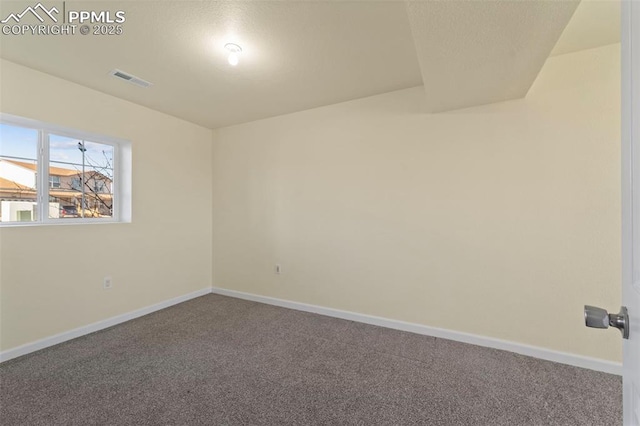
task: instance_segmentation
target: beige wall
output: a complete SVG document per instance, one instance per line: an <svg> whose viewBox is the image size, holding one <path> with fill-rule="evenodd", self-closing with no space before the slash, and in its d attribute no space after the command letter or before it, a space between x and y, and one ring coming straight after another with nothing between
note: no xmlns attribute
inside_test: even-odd
<svg viewBox="0 0 640 426"><path fill-rule="evenodd" d="M420 87L221 129L214 132L213 166L213 268L214 286L402 320L620 362L620 337L613 331L588 330L583 326L582 307L586 302L616 310L620 303L619 90L619 45L550 58L526 99L433 115L423 113L424 90ZM282 275L273 274L275 263L282 264Z"/></svg>
<svg viewBox="0 0 640 426"><path fill-rule="evenodd" d="M133 153L133 223L126 224L0 228L0 274L1 350L5 350L68 330L211 286L211 195L212 191L210 130L3 60L0 65L0 111L86 131L131 140ZM113 289L106 291L101 288L104 275L113 276Z"/></svg>
<svg viewBox="0 0 640 426"><path fill-rule="evenodd" d="M587 330L582 324L582 304L589 303L615 309L620 302L619 265L619 45L550 58L526 99L436 115L422 113L423 88L410 89L214 131L213 151L210 130L2 60L0 68L0 111L133 141L133 224L0 228L0 351L210 286L212 271L215 286L440 327L619 362L619 336L613 331ZM102 277L113 276L114 289L102 291ZM275 263L282 264L282 275L272 273Z"/></svg>

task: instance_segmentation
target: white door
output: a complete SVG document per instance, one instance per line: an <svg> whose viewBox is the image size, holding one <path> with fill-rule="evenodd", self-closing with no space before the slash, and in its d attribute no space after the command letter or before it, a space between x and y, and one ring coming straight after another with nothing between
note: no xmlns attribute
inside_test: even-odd
<svg viewBox="0 0 640 426"><path fill-rule="evenodd" d="M622 169L622 287L622 304L628 308L629 320L629 339L623 340L623 405L625 426L640 426L640 1L632 0L623 0L622 5Z"/></svg>

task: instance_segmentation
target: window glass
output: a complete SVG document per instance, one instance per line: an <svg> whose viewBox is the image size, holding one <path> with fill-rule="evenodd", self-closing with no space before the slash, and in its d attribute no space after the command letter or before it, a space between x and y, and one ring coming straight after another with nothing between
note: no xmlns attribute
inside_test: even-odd
<svg viewBox="0 0 640 426"><path fill-rule="evenodd" d="M32 129L0 123L0 222L29 222L36 221L38 209L37 200L37 164L39 131Z"/></svg>
<svg viewBox="0 0 640 426"><path fill-rule="evenodd" d="M49 169L50 183L53 176L60 181L58 186L51 186L49 193L49 218L70 218L74 217L95 218L113 217L113 183L114 149L111 145L58 135L49 134Z"/></svg>

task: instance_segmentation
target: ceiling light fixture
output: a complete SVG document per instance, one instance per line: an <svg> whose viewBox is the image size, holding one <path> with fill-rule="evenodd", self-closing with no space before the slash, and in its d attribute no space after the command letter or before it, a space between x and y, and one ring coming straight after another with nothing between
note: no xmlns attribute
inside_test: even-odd
<svg viewBox="0 0 640 426"><path fill-rule="evenodd" d="M239 60L239 56L242 51L241 47L239 45L232 43L228 43L224 46L229 52L228 61L230 65L235 66L238 64Z"/></svg>

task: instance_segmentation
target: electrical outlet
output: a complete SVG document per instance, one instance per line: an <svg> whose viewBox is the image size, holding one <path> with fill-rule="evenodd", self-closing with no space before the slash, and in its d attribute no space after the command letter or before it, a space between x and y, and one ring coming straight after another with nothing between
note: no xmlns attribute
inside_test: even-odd
<svg viewBox="0 0 640 426"><path fill-rule="evenodd" d="M105 277L104 278L103 285L103 289L106 290L113 288L112 287L112 278L109 276Z"/></svg>
<svg viewBox="0 0 640 426"><path fill-rule="evenodd" d="M275 270L275 274L281 274L281 266L278 264L276 264L275 267L274 272Z"/></svg>

